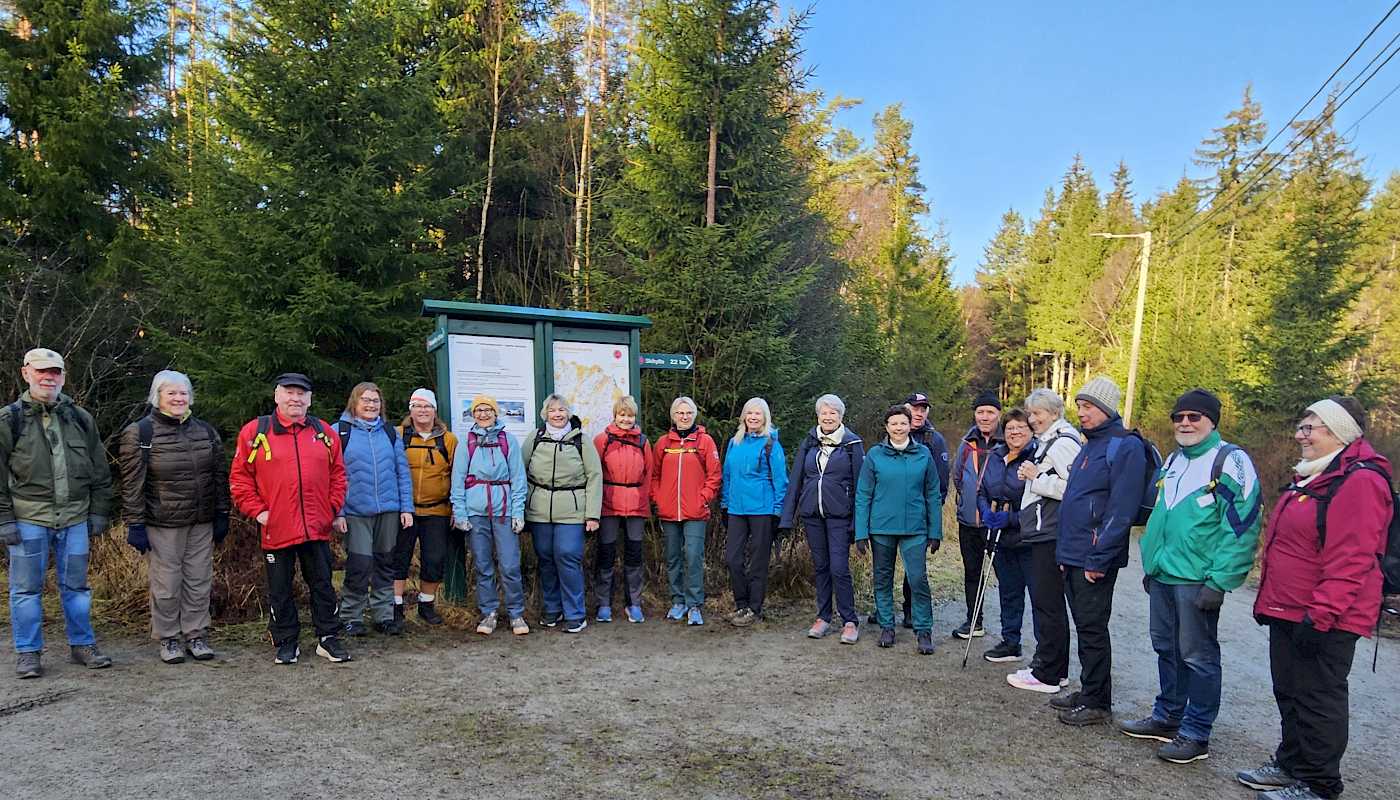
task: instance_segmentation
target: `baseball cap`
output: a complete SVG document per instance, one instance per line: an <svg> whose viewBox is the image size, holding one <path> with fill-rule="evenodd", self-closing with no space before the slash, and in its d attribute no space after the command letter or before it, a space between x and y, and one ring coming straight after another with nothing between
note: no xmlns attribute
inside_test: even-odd
<svg viewBox="0 0 1400 800"><path fill-rule="evenodd" d="M929 406L930 404L929 400L926 394L919 392L913 392L906 398L905 402L907 405L914 406L920 405Z"/></svg>
<svg viewBox="0 0 1400 800"><path fill-rule="evenodd" d="M310 380L303 374L299 373L289 372L278 376L275 381L275 386L292 386L301 388L308 392L313 390Z"/></svg>
<svg viewBox="0 0 1400 800"><path fill-rule="evenodd" d="M61 370L65 368L63 358L55 351L45 348L35 348L27 352L24 357L23 365L40 369L48 369L57 368Z"/></svg>

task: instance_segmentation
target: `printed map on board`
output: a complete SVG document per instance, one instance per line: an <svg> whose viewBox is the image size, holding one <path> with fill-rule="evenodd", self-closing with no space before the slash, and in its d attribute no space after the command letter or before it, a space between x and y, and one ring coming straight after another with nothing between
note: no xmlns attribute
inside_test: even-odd
<svg viewBox="0 0 1400 800"><path fill-rule="evenodd" d="M617 398L629 394L630 360L630 348L626 345L554 341L554 373L555 392L569 399L574 412L583 422L585 432L590 441L612 421L612 406Z"/></svg>

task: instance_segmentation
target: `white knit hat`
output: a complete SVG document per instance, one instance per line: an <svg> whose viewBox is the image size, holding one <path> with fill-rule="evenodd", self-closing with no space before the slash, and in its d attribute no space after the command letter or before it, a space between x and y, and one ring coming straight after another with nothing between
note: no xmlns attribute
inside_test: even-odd
<svg viewBox="0 0 1400 800"><path fill-rule="evenodd" d="M1121 390L1110 378L1103 376L1098 376L1087 382L1084 386L1075 396L1076 401L1082 400L1092 403L1111 418L1120 414L1118 410L1121 402Z"/></svg>
<svg viewBox="0 0 1400 800"><path fill-rule="evenodd" d="M436 399L435 394L432 390L425 388L418 388L412 394L410 398L410 404L414 401L421 401L430 405L436 410L438 406Z"/></svg>
<svg viewBox="0 0 1400 800"><path fill-rule="evenodd" d="M1326 426L1344 445L1349 445L1364 435L1363 429L1358 421L1342 404L1331 398L1327 398L1311 405L1305 410L1318 417Z"/></svg>

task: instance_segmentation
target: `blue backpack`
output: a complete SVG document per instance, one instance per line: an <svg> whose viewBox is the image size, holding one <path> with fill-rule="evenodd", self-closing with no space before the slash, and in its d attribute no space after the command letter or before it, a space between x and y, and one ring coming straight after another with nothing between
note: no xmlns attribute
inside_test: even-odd
<svg viewBox="0 0 1400 800"><path fill-rule="evenodd" d="M1135 428L1120 437L1112 438L1107 447L1106 457L1111 474L1115 469L1114 462L1124 440L1135 437L1141 444L1145 455L1145 463L1142 494L1131 524L1135 526L1141 526L1146 524L1156 503L1158 489L1157 478L1163 462L1160 452L1154 444L1148 440Z"/></svg>

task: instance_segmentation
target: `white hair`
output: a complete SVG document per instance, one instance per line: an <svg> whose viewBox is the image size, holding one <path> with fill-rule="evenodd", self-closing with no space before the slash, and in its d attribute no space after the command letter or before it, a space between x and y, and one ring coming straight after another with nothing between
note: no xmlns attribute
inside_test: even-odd
<svg viewBox="0 0 1400 800"><path fill-rule="evenodd" d="M673 415L678 408L683 405L688 405L693 413L698 416L698 407L694 400L687 396L681 396L672 401L669 412Z"/></svg>
<svg viewBox="0 0 1400 800"><path fill-rule="evenodd" d="M148 397L148 403L154 408L158 408L160 392L166 385L174 384L185 389L189 396L189 403L192 407L194 400L194 393L190 379L183 373L172 370L162 370L155 375L152 381Z"/></svg>
<svg viewBox="0 0 1400 800"><path fill-rule="evenodd" d="M1025 400L1026 410L1039 409L1051 412L1058 417L1063 417L1065 413L1065 405L1061 396L1048 388L1043 387L1032 390Z"/></svg>
<svg viewBox="0 0 1400 800"><path fill-rule="evenodd" d="M761 412L763 418L761 428L756 434L762 436L770 436L772 432L772 420L770 407L766 400L759 397L755 397L748 400L741 411L737 429L733 439L734 445L742 442L747 432L745 418L751 410L757 410Z"/></svg>
<svg viewBox="0 0 1400 800"><path fill-rule="evenodd" d="M828 407L836 411L840 417L844 418L846 411L846 406L840 397L834 394L827 393L823 395L816 400L815 407L815 412L819 415L823 407Z"/></svg>
<svg viewBox="0 0 1400 800"><path fill-rule="evenodd" d="M572 415L572 410L569 400L563 396L557 393L552 393L545 397L540 410L540 416L541 420L547 420L549 407L556 404L562 407L568 414Z"/></svg>

